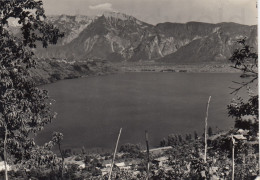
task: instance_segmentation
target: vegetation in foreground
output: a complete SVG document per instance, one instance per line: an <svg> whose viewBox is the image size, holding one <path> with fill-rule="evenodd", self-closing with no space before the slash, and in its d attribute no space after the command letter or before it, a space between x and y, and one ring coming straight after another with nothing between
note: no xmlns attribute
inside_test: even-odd
<svg viewBox="0 0 260 180"><path fill-rule="evenodd" d="M258 139L253 135L249 135L249 130L234 129L224 132L212 133L208 140L208 153L206 164L203 159L203 154L204 148L203 137L198 137L195 133L192 137L189 133L184 137L180 135L169 135L167 139L163 139L161 143L164 147L150 150L150 170L149 179L168 179L166 180L176 179L231 179L232 167L232 144L230 136L235 134L239 137L242 135L246 139L237 139L235 147L235 179L254 179L258 174ZM64 166L63 179L108 179L108 173L110 169L111 160L113 155L111 153L97 154L87 154L82 148L82 152L74 156L69 152L66 153ZM112 174L112 179L146 179L147 174L146 171L147 160L146 151L141 150L140 145L130 144L124 144L119 148L119 152L116 156L115 163ZM46 169L44 165L42 168L35 168L33 167L29 170L18 168L9 172L10 179L45 179L56 180L61 179L59 169L51 168Z"/></svg>

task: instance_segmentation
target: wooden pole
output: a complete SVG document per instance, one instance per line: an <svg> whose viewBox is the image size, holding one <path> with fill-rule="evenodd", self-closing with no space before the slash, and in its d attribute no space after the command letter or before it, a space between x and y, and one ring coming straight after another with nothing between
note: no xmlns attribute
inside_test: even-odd
<svg viewBox="0 0 260 180"><path fill-rule="evenodd" d="M116 154L119 141L122 129L121 127L119 133L117 140L114 153L113 156L112 163L111 164L111 168L109 174L108 180L111 180L112 171L113 167Z"/></svg>
<svg viewBox="0 0 260 180"><path fill-rule="evenodd" d="M232 134L231 139L232 137L232 180L234 180L235 168L234 154L235 146L235 140Z"/></svg>
<svg viewBox="0 0 260 180"><path fill-rule="evenodd" d="M205 122L205 129L204 133L205 139L205 146L204 159L205 164L207 160L207 129L208 131L207 127L208 115L209 105L211 98L211 97L210 95L207 103L206 113Z"/></svg>
<svg viewBox="0 0 260 180"><path fill-rule="evenodd" d="M61 143L59 140L58 145L58 146L62 159L62 163L60 169L61 180L62 178L63 180L63 176L64 162L64 155L61 149Z"/></svg>
<svg viewBox="0 0 260 180"><path fill-rule="evenodd" d="M5 126L5 130L4 145L4 159L5 173L5 180L8 180L8 170L7 167L8 169L7 164L7 152L6 151L7 147L6 143L7 145L7 126L5 123L4 128Z"/></svg>
<svg viewBox="0 0 260 180"><path fill-rule="evenodd" d="M147 175L146 180L149 180L149 164L150 160L149 155L149 144L148 137L148 133L149 132L145 131L145 136L147 151Z"/></svg>

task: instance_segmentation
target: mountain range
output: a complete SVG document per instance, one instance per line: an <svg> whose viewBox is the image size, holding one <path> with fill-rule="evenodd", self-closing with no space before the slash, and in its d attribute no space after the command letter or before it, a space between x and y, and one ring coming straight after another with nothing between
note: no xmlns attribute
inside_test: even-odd
<svg viewBox="0 0 260 180"><path fill-rule="evenodd" d="M111 62L116 61L125 61L129 62L142 61L152 61L179 63L214 62L221 62L227 60L237 46L236 41L241 38L246 37L249 45L257 49L257 25L250 26L228 22L213 24L200 22L176 23L167 22L154 25L138 20L135 17L116 12L106 12L99 16L91 17L81 15L75 16L62 15L58 16L49 16L47 19L48 22L52 23L65 33L65 37L59 41L57 45L48 47L47 49L39 48L35 51L38 58L52 58L72 60L97 59L106 60Z"/></svg>

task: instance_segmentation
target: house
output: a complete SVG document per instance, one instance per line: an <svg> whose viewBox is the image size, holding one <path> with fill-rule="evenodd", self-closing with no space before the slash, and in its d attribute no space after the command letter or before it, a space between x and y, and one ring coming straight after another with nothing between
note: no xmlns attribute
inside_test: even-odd
<svg viewBox="0 0 260 180"><path fill-rule="evenodd" d="M131 170L131 166L126 166L118 168L121 170L119 171L127 171Z"/></svg>
<svg viewBox="0 0 260 180"><path fill-rule="evenodd" d="M125 162L120 162L122 163L116 163L115 166L117 166L120 170L121 171L127 171L131 169L131 166L126 166Z"/></svg>
<svg viewBox="0 0 260 180"><path fill-rule="evenodd" d="M257 176L255 180L260 180L260 176Z"/></svg>
<svg viewBox="0 0 260 180"><path fill-rule="evenodd" d="M3 171L5 171L5 163L6 162L2 161L0 163L0 172ZM7 163L7 171L10 171L11 169L11 168Z"/></svg>
<svg viewBox="0 0 260 180"><path fill-rule="evenodd" d="M111 168L111 164L109 163L110 164L105 164L105 167L108 168L108 167Z"/></svg>
<svg viewBox="0 0 260 180"><path fill-rule="evenodd" d="M65 158L64 162L65 166L73 164L78 165L79 170L80 169L84 169L86 166L84 162L82 161L77 161L76 162L75 157L67 157L69 158Z"/></svg>
<svg viewBox="0 0 260 180"><path fill-rule="evenodd" d="M238 135L233 135L234 139L239 140L247 140L247 139L244 135L240 134Z"/></svg>
<svg viewBox="0 0 260 180"><path fill-rule="evenodd" d="M235 139L236 137L235 136L239 135L241 136L237 138L241 138L238 140L245 140L249 138L249 133L248 135L249 131L250 130L246 130L241 129L237 130L237 135L234 136Z"/></svg>
<svg viewBox="0 0 260 180"><path fill-rule="evenodd" d="M124 167L125 165L125 163L123 162L119 163L116 163L115 165L120 168L120 167Z"/></svg>
<svg viewBox="0 0 260 180"><path fill-rule="evenodd" d="M212 174L217 173L217 172L219 168L217 167L210 167L209 169L209 173Z"/></svg>
<svg viewBox="0 0 260 180"><path fill-rule="evenodd" d="M102 175L103 176L109 173L110 169L110 167L106 167L106 168L101 169Z"/></svg>
<svg viewBox="0 0 260 180"><path fill-rule="evenodd" d="M164 157L160 157L153 160L152 163L156 164L157 166L162 167L165 162L168 161L168 157L162 156Z"/></svg>
<svg viewBox="0 0 260 180"><path fill-rule="evenodd" d="M123 171L127 171L131 170L131 166L128 166L124 163L126 162L121 162L119 163L115 163L113 167L113 169L116 168L118 170ZM109 163L110 164L105 164L105 168L103 168L101 169L102 173L102 175L103 175L107 174L110 170L111 168L111 164Z"/></svg>
<svg viewBox="0 0 260 180"><path fill-rule="evenodd" d="M246 130L241 129L237 130L237 133L242 135L246 135L244 136L248 135L249 131L250 130Z"/></svg>
<svg viewBox="0 0 260 180"><path fill-rule="evenodd" d="M133 175L136 176L142 172L138 171L135 171L134 170Z"/></svg>
<svg viewBox="0 0 260 180"><path fill-rule="evenodd" d="M77 164L79 169L84 169L86 166L84 162L82 161L76 161L72 163Z"/></svg>

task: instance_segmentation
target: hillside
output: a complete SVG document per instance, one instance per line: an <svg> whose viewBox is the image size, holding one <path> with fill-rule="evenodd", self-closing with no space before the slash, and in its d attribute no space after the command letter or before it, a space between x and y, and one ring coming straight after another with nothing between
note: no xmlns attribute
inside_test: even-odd
<svg viewBox="0 0 260 180"><path fill-rule="evenodd" d="M98 60L92 61L77 61L68 62L64 60L50 59L52 60L46 59L38 59L36 68L34 68L30 69L30 74L31 72L33 78L37 85L39 85L51 83L55 82L59 80L76 78L90 76L110 74L116 72L117 70L110 65L110 64L103 61Z"/></svg>
<svg viewBox="0 0 260 180"><path fill-rule="evenodd" d="M128 62L139 61L155 60L159 62L184 63L209 62L221 62L228 59L231 55L236 46L236 40L246 36L251 46L257 47L257 26L250 26L233 23L223 23L215 24L196 22L189 22L184 24L167 22L153 25L143 22L131 16L120 13L109 12L102 15L94 17L80 16L69 16L65 15L48 17L47 21L51 22L65 33L65 37L55 46L51 46L47 49L38 48L36 53L39 58L59 58L72 60L93 59L93 58L105 60L112 62L117 61L121 62L124 61Z"/></svg>

